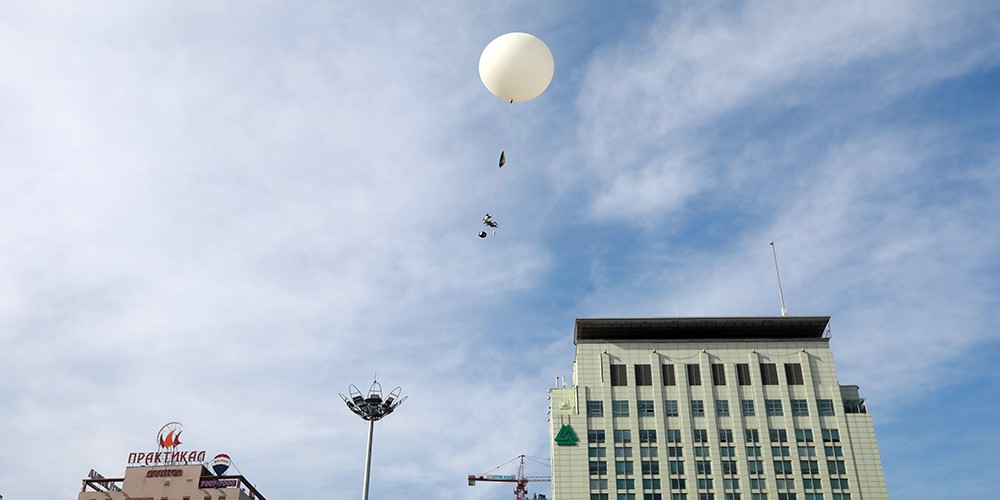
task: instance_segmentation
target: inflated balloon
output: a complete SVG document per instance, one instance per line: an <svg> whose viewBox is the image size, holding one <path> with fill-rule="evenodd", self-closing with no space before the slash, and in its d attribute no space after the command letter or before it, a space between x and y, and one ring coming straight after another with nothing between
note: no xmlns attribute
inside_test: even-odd
<svg viewBox="0 0 1000 500"><path fill-rule="evenodd" d="M231 459L225 454L219 454L212 460L211 465L217 476L222 476L228 470L231 465Z"/></svg>
<svg viewBox="0 0 1000 500"><path fill-rule="evenodd" d="M526 33L515 32L501 35L488 44L482 53L479 64L479 72L484 85L496 96L511 102L523 102L536 98L545 91L552 79L554 72L554 61L551 52L545 43L536 37Z"/></svg>

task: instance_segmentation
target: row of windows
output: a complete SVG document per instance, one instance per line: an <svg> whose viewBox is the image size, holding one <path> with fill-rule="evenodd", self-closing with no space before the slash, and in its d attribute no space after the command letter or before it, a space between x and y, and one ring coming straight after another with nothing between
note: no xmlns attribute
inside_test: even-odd
<svg viewBox="0 0 1000 500"><path fill-rule="evenodd" d="M741 500L745 498L749 500L768 500L767 493L752 493L744 497L739 492L727 492L720 494L719 498L727 500ZM673 493L666 497L659 493L642 493L642 500L662 500L666 498L673 500L688 500L689 496L685 493ZM698 493L696 498L693 493L691 497L700 500L716 500L715 493L707 492ZM797 493L778 493L776 497L771 497L779 500L798 500ZM825 500L823 493L805 493L802 500ZM637 500L636 493L618 493L615 499L620 500ZM851 500L850 493L835 493L830 497L825 497L833 500ZM591 493L590 500L609 500L609 493Z"/></svg>
<svg viewBox="0 0 1000 500"><path fill-rule="evenodd" d="M784 416L784 409L782 399L765 399L765 415L770 416ZM809 416L809 406L806 399L790 399L790 415L795 416ZM833 399L816 399L817 411L820 416L835 416ZM591 417L604 417L604 402L600 400L588 400L586 404L587 415ZM615 417L626 417L630 416L628 400L613 400L611 415ZM636 406L638 416L642 417L653 416L655 412L654 400L638 400ZM722 417L731 416L729 400L715 400L715 415ZM673 417L679 416L678 400L664 400L664 416ZM742 416L756 416L756 410L754 400L741 400L740 411ZM695 417L702 417L706 415L704 400L691 400L691 415Z"/></svg>
<svg viewBox="0 0 1000 500"><path fill-rule="evenodd" d="M775 457L786 457L791 456L791 446L771 446L771 455ZM816 448L809 446L797 446L796 450L799 457L813 457L817 456ZM828 457L838 457L843 456L842 446L824 446L824 454ZM633 457L633 449L629 447L615 447L614 452L614 457ZM656 457L660 454L658 448L640 447L640 456L644 458ZM683 457L683 448L678 446L670 446L666 448L667 456L676 458ZM722 457L737 457L735 446L720 446L720 453ZM748 457L763 457L761 446L746 446L746 453ZM607 448L599 447L590 447L589 456L598 458L607 456ZM693 449L696 457L710 457L710 448L700 446Z"/></svg>
<svg viewBox="0 0 1000 500"><path fill-rule="evenodd" d="M819 460L799 460L798 468L801 475L820 475ZM792 460L772 460L774 475L790 475L795 473ZM639 460L642 475L658 475L660 471L660 462L656 460ZM634 461L622 459L615 461L615 474L634 474ZM712 475L712 462L708 460L694 460L694 471L695 475ZM827 460L827 468L830 475L845 475L846 466L844 460ZM589 460L590 475L607 475L607 460ZM747 473L753 477L766 474L763 460L749 460ZM722 460L720 463L722 467L721 471L722 475L735 475L739 473L737 460ZM667 460L668 468L671 475L685 475L685 462L681 460ZM848 489L848 482L847 478L831 477L830 482L831 489ZM808 486L804 485L807 489L821 489L819 478L808 478ZM784 488L780 485L791 485L787 488L794 488L794 479L782 478L779 488ZM738 489L737 485L727 488Z"/></svg>
<svg viewBox="0 0 1000 500"><path fill-rule="evenodd" d="M615 478L616 490L634 490L636 485L636 479L626 478ZM699 490L710 490L715 488L716 482L713 478L697 478L692 480ZM667 480L670 490L687 490L687 478L671 478ZM660 479L650 478L641 479L642 488L648 490L660 490L662 483ZM795 478L777 478L775 482L778 490L795 489ZM609 480L602 478L591 478L590 483L590 490L608 490ZM740 490L740 482L738 478L725 478L721 482L723 488L727 490ZM822 489L821 480L807 478L802 480L803 490ZM757 478L749 478L750 489L757 490L767 490L767 480ZM846 483L838 481L836 489L847 489Z"/></svg>
<svg viewBox="0 0 1000 500"><path fill-rule="evenodd" d="M823 443L830 443L830 447L841 448L833 443L840 443L839 430L823 428L821 432ZM658 439L657 429L639 429L638 433L639 443L656 443ZM788 442L788 434L786 429L768 429L768 436L771 443L781 443ZM796 443L810 443L814 441L814 435L812 429L794 429ZM632 431L628 429L614 429L613 433L614 443L632 443ZM602 429L590 429L588 433L588 443L598 444L606 442L606 431ZM666 443L682 443L680 429L666 429ZM729 429L719 429L719 441L723 443L735 443L733 431ZM758 429L745 429L745 442L750 443L760 443L760 437ZM693 439L696 443L709 441L707 429L693 429Z"/></svg>
<svg viewBox="0 0 1000 500"><path fill-rule="evenodd" d="M635 386L651 386L653 382L652 377L652 365L646 364L635 364L634 369ZM804 385L802 368L800 363L785 363L784 368L786 383L790 385ZM779 385L777 365L773 363L760 363L761 384L766 385ZM621 364L611 364L610 379L612 386L628 386L627 365ZM710 364L712 384L720 387L727 384L725 364ZM701 369L699 364L686 364L685 368L688 385L695 386L702 385ZM738 385L751 385L749 363L739 363L734 365ZM665 364L660 366L664 386L676 386L675 365Z"/></svg>

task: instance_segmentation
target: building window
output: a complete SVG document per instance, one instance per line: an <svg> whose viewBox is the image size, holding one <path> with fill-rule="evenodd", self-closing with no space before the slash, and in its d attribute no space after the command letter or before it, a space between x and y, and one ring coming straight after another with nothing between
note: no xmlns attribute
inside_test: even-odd
<svg viewBox="0 0 1000 500"><path fill-rule="evenodd" d="M611 386L625 386L628 384L627 379L627 366L622 364L611 364Z"/></svg>
<svg viewBox="0 0 1000 500"><path fill-rule="evenodd" d="M848 489L849 487L848 483L848 479L844 478L831 478L831 489Z"/></svg>
<svg viewBox="0 0 1000 500"><path fill-rule="evenodd" d="M637 400L637 410L638 416L643 417L654 416L654 401L650 400Z"/></svg>
<svg viewBox="0 0 1000 500"><path fill-rule="evenodd" d="M643 500L662 500L662 494L660 493L643 493Z"/></svg>
<svg viewBox="0 0 1000 500"><path fill-rule="evenodd" d="M614 431L614 439L616 443L624 443L631 442L631 431L626 429L625 430L619 429Z"/></svg>
<svg viewBox="0 0 1000 500"><path fill-rule="evenodd" d="M589 465L590 475L600 475L607 474L607 462L602 460L596 461L590 461Z"/></svg>
<svg viewBox="0 0 1000 500"><path fill-rule="evenodd" d="M713 385L718 386L722 386L726 385L726 382L724 366L723 364L711 364L712 377Z"/></svg>
<svg viewBox="0 0 1000 500"><path fill-rule="evenodd" d="M724 460L721 462L722 466L722 473L725 475L733 475L737 474L737 465L736 461L730 460ZM731 485L726 485L726 488L734 489L738 489L738 484Z"/></svg>
<svg viewBox="0 0 1000 500"><path fill-rule="evenodd" d="M835 475L839 474L841 475L846 474L846 468L845 461L841 460L827 460L828 468L830 474Z"/></svg>
<svg viewBox="0 0 1000 500"><path fill-rule="evenodd" d="M790 456L790 448L787 446L772 446L772 455L776 457L785 456Z"/></svg>
<svg viewBox="0 0 1000 500"><path fill-rule="evenodd" d="M833 416L835 415L833 403L833 400L829 399L817 399L818 411L820 416Z"/></svg>
<svg viewBox="0 0 1000 500"><path fill-rule="evenodd" d="M778 385L778 378L777 373L776 364L772 363L760 363L760 368L762 380L762 385Z"/></svg>
<svg viewBox="0 0 1000 500"><path fill-rule="evenodd" d="M679 416L678 404L678 400L665 400L665 415L668 417L674 417Z"/></svg>
<svg viewBox="0 0 1000 500"><path fill-rule="evenodd" d="M824 442L839 442L840 440L839 435L839 431L836 429L822 429L822 436Z"/></svg>
<svg viewBox="0 0 1000 500"><path fill-rule="evenodd" d="M645 364L640 365L635 365L635 378L637 386L652 386L651 365Z"/></svg>
<svg viewBox="0 0 1000 500"><path fill-rule="evenodd" d="M825 452L825 456L830 457L834 456L838 457L843 455L842 446L825 446L824 448Z"/></svg>
<svg viewBox="0 0 1000 500"><path fill-rule="evenodd" d="M696 467L696 474L702 475L706 475L711 474L711 462L706 460L699 460L695 461Z"/></svg>
<svg viewBox="0 0 1000 500"><path fill-rule="evenodd" d="M733 433L731 429L719 429L719 438L720 442L725 443L729 443L734 442Z"/></svg>
<svg viewBox="0 0 1000 500"><path fill-rule="evenodd" d="M713 489L713 480L709 478L701 478L697 480L698 485L698 489Z"/></svg>
<svg viewBox="0 0 1000 500"><path fill-rule="evenodd" d="M621 461L615 461L615 470L616 474L629 474L634 473L634 466L632 461Z"/></svg>
<svg viewBox="0 0 1000 500"><path fill-rule="evenodd" d="M807 457L816 456L816 451L814 447L808 446L798 446L798 455L801 457Z"/></svg>
<svg viewBox="0 0 1000 500"><path fill-rule="evenodd" d="M735 447L731 446L722 446L720 448L721 456L726 457L736 457Z"/></svg>
<svg viewBox="0 0 1000 500"><path fill-rule="evenodd" d="M710 448L706 446L696 446L694 449L694 457L709 457L711 456L710 452Z"/></svg>
<svg viewBox="0 0 1000 500"><path fill-rule="evenodd" d="M754 401L752 400L742 400L741 403L742 416L754 416L755 412Z"/></svg>
<svg viewBox="0 0 1000 500"><path fill-rule="evenodd" d="M706 429L694 429L693 431L694 443L708 442L708 435Z"/></svg>
<svg viewBox="0 0 1000 500"><path fill-rule="evenodd" d="M668 447L667 446L668 456L675 458L683 456L683 448L678 446Z"/></svg>
<svg viewBox="0 0 1000 500"><path fill-rule="evenodd" d="M803 377L801 364L797 363L784 363L787 383L789 385L804 385L804 381Z"/></svg>
<svg viewBox="0 0 1000 500"><path fill-rule="evenodd" d="M587 415L590 417L603 417L603 401L587 400Z"/></svg>
<svg viewBox="0 0 1000 500"><path fill-rule="evenodd" d="M762 456L762 451L761 447L757 446L746 446L746 452L748 457L758 457Z"/></svg>
<svg viewBox="0 0 1000 500"><path fill-rule="evenodd" d="M778 489L795 489L795 482L794 478L780 478L776 480L776 484Z"/></svg>
<svg viewBox="0 0 1000 500"><path fill-rule="evenodd" d="M705 415L704 404L703 400L692 400L691 402L692 416L697 417L701 417Z"/></svg>
<svg viewBox="0 0 1000 500"><path fill-rule="evenodd" d="M615 447L615 458L631 458L633 455L633 451L631 447Z"/></svg>
<svg viewBox="0 0 1000 500"><path fill-rule="evenodd" d="M773 462L776 475L777 474L792 474L793 472L791 462L790 460L774 460Z"/></svg>
<svg viewBox="0 0 1000 500"><path fill-rule="evenodd" d="M645 475L655 475L660 473L659 466L659 462L651 460L652 461L641 461L641 473Z"/></svg>
<svg viewBox="0 0 1000 500"><path fill-rule="evenodd" d="M590 496L590 500L609 500L609 495L606 493L591 493Z"/></svg>
<svg viewBox="0 0 1000 500"><path fill-rule="evenodd" d="M642 481L643 489L661 489L661 483L660 479L643 479Z"/></svg>
<svg viewBox="0 0 1000 500"><path fill-rule="evenodd" d="M588 430L588 443L601 443L605 442L605 430Z"/></svg>
<svg viewBox="0 0 1000 500"><path fill-rule="evenodd" d="M813 442L814 438L813 437L813 433L811 429L796 429L795 432L797 442Z"/></svg>
<svg viewBox="0 0 1000 500"><path fill-rule="evenodd" d="M629 416L629 406L627 400L612 400L612 416L617 417L625 417Z"/></svg>
<svg viewBox="0 0 1000 500"><path fill-rule="evenodd" d="M664 386L675 386L676 384L674 365L670 364L666 364L661 366L662 377Z"/></svg>
<svg viewBox="0 0 1000 500"><path fill-rule="evenodd" d="M726 417L730 416L728 400L716 400L716 410L717 416Z"/></svg>
<svg viewBox="0 0 1000 500"><path fill-rule="evenodd" d="M808 416L808 409L807 400L801 399L792 399L791 401L792 416Z"/></svg>
<svg viewBox="0 0 1000 500"><path fill-rule="evenodd" d="M765 405L766 415L771 416L783 416L782 404L781 400L777 399L765 399Z"/></svg>
<svg viewBox="0 0 1000 500"><path fill-rule="evenodd" d="M640 443L653 443L657 442L657 437L655 429L639 429L639 439Z"/></svg>
<svg viewBox="0 0 1000 500"><path fill-rule="evenodd" d="M770 442L787 442L787 433L785 429L769 429Z"/></svg>
<svg viewBox="0 0 1000 500"><path fill-rule="evenodd" d="M621 490L630 489L635 489L635 479L616 479L616 485L617 489Z"/></svg>
<svg viewBox="0 0 1000 500"><path fill-rule="evenodd" d="M762 460L748 460L748 468L749 474L754 475L760 475L764 474L764 468ZM760 489L764 489L763 481L760 485Z"/></svg>
<svg viewBox="0 0 1000 500"><path fill-rule="evenodd" d="M588 449L588 456L592 458L599 458L606 457L606 448L602 447L592 447Z"/></svg>
<svg viewBox="0 0 1000 500"><path fill-rule="evenodd" d="M695 386L701 386L700 366L697 364L687 364L686 367L688 381L688 385Z"/></svg>
<svg viewBox="0 0 1000 500"><path fill-rule="evenodd" d="M590 489L595 490L608 489L608 479L590 479Z"/></svg>
<svg viewBox="0 0 1000 500"><path fill-rule="evenodd" d="M658 449L654 447L640 447L640 456L644 458L658 457Z"/></svg>
<svg viewBox="0 0 1000 500"><path fill-rule="evenodd" d="M800 467L803 475L814 475L819 474L819 468L818 461L814 460L800 460Z"/></svg>
<svg viewBox="0 0 1000 500"><path fill-rule="evenodd" d="M744 386L751 384L749 364L744 363L736 364L736 370L737 374L738 384Z"/></svg>
<svg viewBox="0 0 1000 500"><path fill-rule="evenodd" d="M684 474L684 461L669 461L670 473L674 475Z"/></svg>
<svg viewBox="0 0 1000 500"><path fill-rule="evenodd" d="M678 443L682 442L681 433L680 429L666 429L667 438L667 442L674 443Z"/></svg>
<svg viewBox="0 0 1000 500"><path fill-rule="evenodd" d="M757 429L745 429L745 438L746 442L751 443L759 442L759 433Z"/></svg>

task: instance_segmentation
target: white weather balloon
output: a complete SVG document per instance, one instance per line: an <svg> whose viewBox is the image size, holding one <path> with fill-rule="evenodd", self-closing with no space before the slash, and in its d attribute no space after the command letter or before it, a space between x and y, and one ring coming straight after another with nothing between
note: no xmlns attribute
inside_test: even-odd
<svg viewBox="0 0 1000 500"><path fill-rule="evenodd" d="M515 32L501 35L488 44L482 53L479 64L479 72L484 85L495 95L507 101L522 102L534 99L544 92L550 83L554 73L554 61L551 52L545 43L536 37L526 33Z"/></svg>

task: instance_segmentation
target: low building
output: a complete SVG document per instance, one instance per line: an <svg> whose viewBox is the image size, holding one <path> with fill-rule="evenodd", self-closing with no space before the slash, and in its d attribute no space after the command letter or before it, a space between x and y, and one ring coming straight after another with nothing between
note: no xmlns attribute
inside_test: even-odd
<svg viewBox="0 0 1000 500"><path fill-rule="evenodd" d="M181 448L182 425L178 422L171 422L161 427L157 435L155 451L130 453L124 477L108 478L92 469L84 481L77 500L267 500L241 475L226 475L232 462L227 454L218 454L211 462L212 471L206 466L206 451L186 451Z"/></svg>
<svg viewBox="0 0 1000 500"><path fill-rule="evenodd" d="M227 475L219 476L213 473L202 464L195 465L168 465L127 467L123 478L104 478L95 473L83 481L83 487L77 500L222 500L267 500L241 475Z"/></svg>

